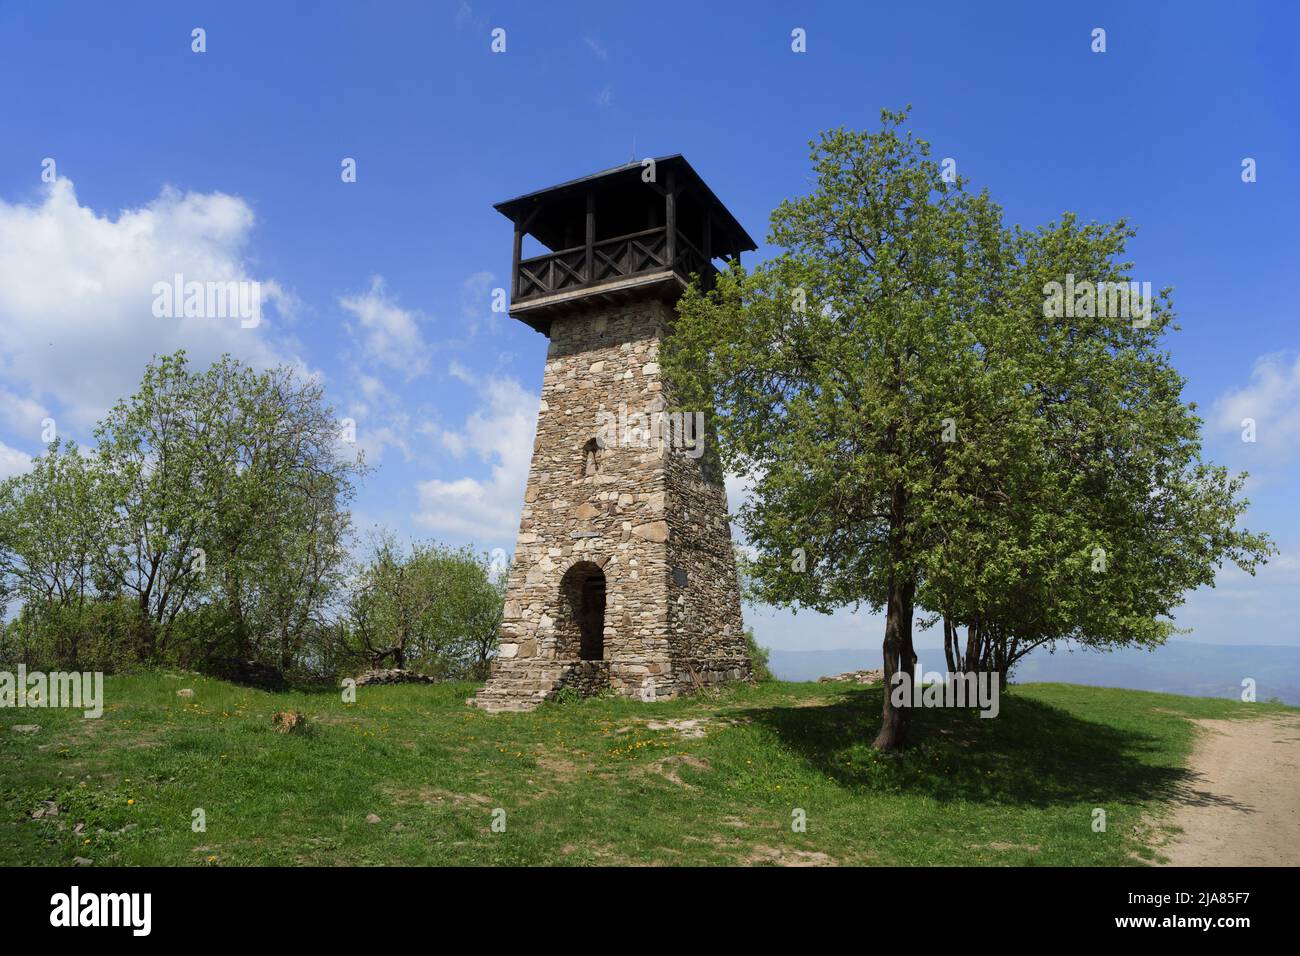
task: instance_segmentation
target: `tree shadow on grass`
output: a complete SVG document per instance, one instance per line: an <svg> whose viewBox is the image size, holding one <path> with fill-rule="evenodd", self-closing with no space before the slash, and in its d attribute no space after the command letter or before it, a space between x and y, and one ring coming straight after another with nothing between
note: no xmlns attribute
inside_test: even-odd
<svg viewBox="0 0 1300 956"><path fill-rule="evenodd" d="M1060 804L1126 802L1173 797L1187 778L1186 770L1168 765L1170 745L1165 739L1145 732L1123 730L1082 719L1056 707L1017 695L1003 695L997 718L980 718L977 711L937 708L913 710L908 750L896 755L882 754L869 747L881 724L882 688L853 690L832 704L821 706L757 708L746 712L751 721L774 731L783 744L821 774L848 788L923 795L939 801L961 800L1045 807Z"/></svg>

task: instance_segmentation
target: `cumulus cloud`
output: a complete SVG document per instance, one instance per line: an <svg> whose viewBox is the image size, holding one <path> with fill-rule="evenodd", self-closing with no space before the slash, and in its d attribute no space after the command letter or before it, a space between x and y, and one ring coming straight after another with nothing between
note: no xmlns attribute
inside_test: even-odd
<svg viewBox="0 0 1300 956"><path fill-rule="evenodd" d="M364 453L367 465L376 466L382 463L387 447L397 448L405 461L411 461L415 453L411 438L428 427L427 423L417 425L410 412L403 404L402 399L379 378L366 372L354 365L351 369L349 398L343 404L344 414L355 422L357 446Z"/></svg>
<svg viewBox="0 0 1300 956"><path fill-rule="evenodd" d="M43 429L42 423L49 415L47 408L41 403L30 398L22 396L0 387L0 422L17 434L26 435L35 440Z"/></svg>
<svg viewBox="0 0 1300 956"><path fill-rule="evenodd" d="M1253 366L1249 383L1242 387L1224 393L1213 404L1208 419L1211 429L1225 434L1235 432L1240 437L1246 418L1255 422L1256 450L1276 464L1294 456L1300 439L1300 354L1273 353L1259 357Z"/></svg>
<svg viewBox="0 0 1300 956"><path fill-rule="evenodd" d="M31 456L0 441L0 480L22 473L27 471L31 464Z"/></svg>
<svg viewBox="0 0 1300 956"><path fill-rule="evenodd" d="M381 276L373 276L368 290L360 295L340 298L340 305L354 317L357 323L351 330L362 351L363 358L376 365L386 367L404 374L408 380L426 373L431 350L421 331L422 318L418 312L401 308L389 294Z"/></svg>
<svg viewBox="0 0 1300 956"><path fill-rule="evenodd" d="M243 253L256 217L243 199L220 193L183 193L167 186L148 204L109 217L79 203L72 181L63 178L47 186L40 201L30 204L0 202L0 378L11 390L2 404L7 422L15 415L30 430L29 418L51 401L74 427L92 424L117 399L132 392L148 359L184 347L196 363L207 364L227 351L260 368L288 359L272 338L269 304L282 319L294 302L273 279L254 279ZM154 284L173 282L175 276L204 283L259 282L263 320L255 327L242 327L240 318L156 317Z"/></svg>
<svg viewBox="0 0 1300 956"><path fill-rule="evenodd" d="M532 453L539 399L513 379L494 376L481 381L459 366L452 365L452 374L478 392L482 405L469 416L462 429L444 432L440 437L444 447L466 454L472 451L490 470L485 480L467 476L450 481L432 479L418 483L419 506L415 521L429 529L486 544L514 542Z"/></svg>
<svg viewBox="0 0 1300 956"><path fill-rule="evenodd" d="M496 287L494 285L495 275L489 271L479 271L470 275L462 281L460 293L462 319L470 334L476 334L483 330L493 334L499 330L498 314L492 310Z"/></svg>

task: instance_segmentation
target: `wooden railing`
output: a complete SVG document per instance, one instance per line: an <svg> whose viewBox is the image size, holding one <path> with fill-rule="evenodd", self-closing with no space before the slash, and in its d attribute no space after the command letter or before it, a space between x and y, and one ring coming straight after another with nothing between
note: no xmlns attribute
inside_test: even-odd
<svg viewBox="0 0 1300 956"><path fill-rule="evenodd" d="M705 288L711 288L717 271L703 252L679 232L677 238L675 253L674 271L688 279L693 275L699 275Z"/></svg>
<svg viewBox="0 0 1300 956"><path fill-rule="evenodd" d="M590 264L584 245L521 260L515 280L514 301L518 302L564 292L592 287L624 278L669 270L666 227L660 227L592 243ZM700 274L708 286L717 272L700 250L679 232L676 237L673 270L686 279L692 274Z"/></svg>

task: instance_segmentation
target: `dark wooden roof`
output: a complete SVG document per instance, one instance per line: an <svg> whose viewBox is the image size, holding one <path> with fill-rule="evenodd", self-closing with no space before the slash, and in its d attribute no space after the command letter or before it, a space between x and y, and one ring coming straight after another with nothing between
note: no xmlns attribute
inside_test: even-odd
<svg viewBox="0 0 1300 956"><path fill-rule="evenodd" d="M497 203L493 207L513 222L525 218L542 204L546 208L530 220L525 231L553 251L573 245L573 231L584 221L586 196L591 193L596 195L598 228L602 237L633 233L645 228L637 197L641 189L650 186L662 193L668 171L672 171L684 199L692 197L720 229L714 232L714 248L719 255L756 250L758 246L681 154L655 158L656 182L648 185L641 180L644 159L632 162Z"/></svg>

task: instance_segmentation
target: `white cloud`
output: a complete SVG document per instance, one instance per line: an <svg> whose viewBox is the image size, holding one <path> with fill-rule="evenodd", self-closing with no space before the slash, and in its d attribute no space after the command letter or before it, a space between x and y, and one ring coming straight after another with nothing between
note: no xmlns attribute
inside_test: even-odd
<svg viewBox="0 0 1300 956"><path fill-rule="evenodd" d="M376 466L382 462L384 449L391 446L398 449L407 461L411 460L412 454L407 431L401 424L383 423L367 426L359 422L357 432L357 444L364 454L367 465Z"/></svg>
<svg viewBox="0 0 1300 956"><path fill-rule="evenodd" d="M264 308L261 325L243 329L238 318L155 318L153 284L172 281L176 273L200 282L260 281L262 299L282 317L293 303L273 279L254 280L242 254L255 221L252 210L241 198L220 193L182 193L168 186L145 206L121 211L115 219L79 204L72 181L61 179L47 186L42 200L33 204L0 202L0 378L15 391L4 402L6 420L16 415L27 431L33 411L51 399L73 427L93 424L115 400L132 393L149 358L185 347L194 363L205 365L227 351L260 368L287 359L271 337L271 320Z"/></svg>
<svg viewBox="0 0 1300 956"><path fill-rule="evenodd" d="M755 479L750 476L727 474L724 479L724 485L727 497L729 512L735 514L747 503L752 495Z"/></svg>
<svg viewBox="0 0 1300 956"><path fill-rule="evenodd" d="M593 55L603 61L607 61L609 57L608 51L599 40L600 39L590 36L584 37L584 42Z"/></svg>
<svg viewBox="0 0 1300 956"><path fill-rule="evenodd" d="M1261 356L1253 366L1249 385L1226 392L1213 403L1208 421L1213 430L1227 434L1234 433L1240 439L1245 419L1254 419L1256 441L1251 450L1259 452L1275 463L1280 463L1294 456L1300 439L1300 353L1289 359L1283 352Z"/></svg>
<svg viewBox="0 0 1300 956"><path fill-rule="evenodd" d="M598 93L595 99L597 105L603 107L608 107L612 105L613 89L612 85L605 85Z"/></svg>
<svg viewBox="0 0 1300 956"><path fill-rule="evenodd" d="M26 435L34 439L38 438L43 429L42 423L49 415L47 408L42 404L30 398L25 398L0 387L0 421L16 433Z"/></svg>
<svg viewBox="0 0 1300 956"><path fill-rule="evenodd" d="M360 295L340 298L340 305L358 320L360 327L352 330L361 347L364 358L374 363L404 373L408 380L426 373L431 350L420 330L421 318L418 313L398 306L388 294L382 276L373 276L368 291Z"/></svg>
<svg viewBox="0 0 1300 956"><path fill-rule="evenodd" d="M27 471L31 464L31 456L0 441L0 479L4 479Z"/></svg>
<svg viewBox="0 0 1300 956"><path fill-rule="evenodd" d="M458 6L454 19L457 30L461 30L468 26L472 25L481 27L483 21L475 16L474 9L465 0L461 0Z"/></svg>
<svg viewBox="0 0 1300 956"><path fill-rule="evenodd" d="M410 438L413 432L410 414L402 406L400 398L377 377L364 372L354 365L351 370L351 383L356 392L344 406L346 417L352 418L356 424L356 439L358 448L363 451L368 465L377 466L381 463L386 448L391 446L399 450L407 462L414 456Z"/></svg>
<svg viewBox="0 0 1300 956"><path fill-rule="evenodd" d="M1175 613L1175 624L1191 630L1191 639L1221 644L1296 644L1296 595L1300 593L1300 552L1285 540L1279 543L1280 553L1274 556L1252 576L1229 563L1218 571L1214 588L1202 587L1189 594L1186 604Z"/></svg>
<svg viewBox="0 0 1300 956"><path fill-rule="evenodd" d="M515 379L493 377L481 382L459 365L452 365L451 374L478 390L484 404L470 415L462 430L442 433L441 441L448 449L474 452L491 470L486 481L467 476L451 481L433 479L418 483L419 507L415 522L436 531L473 540L480 544L513 543L518 524L531 456L539 402L538 396L524 390Z"/></svg>
<svg viewBox="0 0 1300 956"><path fill-rule="evenodd" d="M494 335L499 329L498 313L492 311L495 275L489 271L479 271L468 276L461 284L461 315L471 335L475 334L484 329Z"/></svg>

